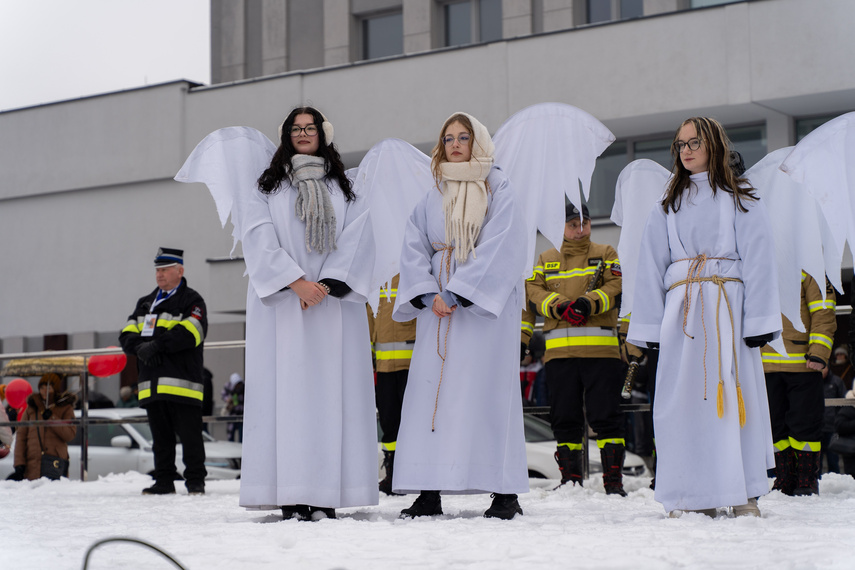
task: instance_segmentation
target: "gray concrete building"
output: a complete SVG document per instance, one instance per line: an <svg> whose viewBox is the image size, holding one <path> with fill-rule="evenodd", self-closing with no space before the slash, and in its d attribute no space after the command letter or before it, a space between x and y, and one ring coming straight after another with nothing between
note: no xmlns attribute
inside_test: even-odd
<svg viewBox="0 0 855 570"><path fill-rule="evenodd" d="M183 81L0 112L0 231L4 248L0 285L0 349L5 353L53 348L91 348L113 344L136 299L154 287L152 260L158 246L184 248L188 281L208 300L211 340L243 339L246 281L239 246L232 261L230 231L220 227L213 201L204 186L179 184L171 180L196 144L209 132L229 125L255 126L275 141L277 126L294 105L307 103L321 108L336 128L336 142L348 166L355 166L370 147L383 138L398 137L428 151L443 120L457 109L473 113L493 132L513 113L538 102L557 101L579 106L604 122L618 138L598 162L590 206L596 218L595 240L616 244L619 230L608 222L617 174L631 160L644 157L667 163L673 130L689 115L710 115L722 121L750 165L772 150L793 144L823 121L855 109L855 3L848 0L761 0L730 2L699 0L211 0L212 85L199 85ZM243 351L223 350L205 354L219 388L233 370L243 371ZM112 378L101 389L114 397L119 384Z"/></svg>

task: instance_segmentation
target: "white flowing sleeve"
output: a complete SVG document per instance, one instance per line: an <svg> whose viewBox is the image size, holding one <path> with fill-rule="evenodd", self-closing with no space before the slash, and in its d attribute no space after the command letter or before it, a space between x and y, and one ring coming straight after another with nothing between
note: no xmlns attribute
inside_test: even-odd
<svg viewBox="0 0 855 570"><path fill-rule="evenodd" d="M413 209L408 219L404 233L404 240L399 263L400 275L395 305L393 312L393 320L400 322L405 322L417 317L423 310L429 310L429 307L419 309L412 305L411 300L422 295L432 293L439 293L439 285L437 279L432 273L431 261L435 251L427 235L427 221L426 217L428 194Z"/></svg>
<svg viewBox="0 0 855 570"><path fill-rule="evenodd" d="M281 245L275 230L268 203L269 197L256 188L248 189L245 199L235 202L233 216L237 214L242 231L241 240L248 274L253 287L264 304L269 306L278 303L294 294L292 290L280 291L291 283L305 276L305 272ZM278 191L282 192L291 191L287 186Z"/></svg>
<svg viewBox="0 0 855 570"><path fill-rule="evenodd" d="M774 338L778 337L782 331L781 308L779 297L776 258L771 223L763 200L754 202L745 202L748 212L742 212L737 208L735 222L737 251L742 261L742 278L745 290L743 310L743 338L764 335L772 332Z"/></svg>
<svg viewBox="0 0 855 570"><path fill-rule="evenodd" d="M346 283L352 289L340 300L365 304L371 289L371 281L375 258L375 247L371 221L366 199L362 196L358 196L354 201L346 202L344 225L340 234L336 239L336 248L327 255L319 274L319 279L330 278Z"/></svg>
<svg viewBox="0 0 855 570"><path fill-rule="evenodd" d="M458 264L447 286L451 292L472 302L472 306L464 309L486 318L495 319L502 313L509 297L515 288L523 286L522 276L526 264L527 248L525 224L522 214L516 203L516 196L512 190L510 181L499 168L494 167L488 179L492 194L492 201L488 209L474 252L463 264Z"/></svg>
<svg viewBox="0 0 855 570"><path fill-rule="evenodd" d="M660 204L650 211L642 236L638 255L637 274L632 302L633 310L628 331L627 342L639 346L647 346L647 343L659 343L665 305L666 290L665 285L665 275L671 263L671 254L668 235L666 214Z"/></svg>

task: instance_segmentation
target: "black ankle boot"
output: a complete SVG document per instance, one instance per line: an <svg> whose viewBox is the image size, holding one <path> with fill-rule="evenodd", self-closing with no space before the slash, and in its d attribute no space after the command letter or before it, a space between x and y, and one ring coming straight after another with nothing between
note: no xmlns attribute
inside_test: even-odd
<svg viewBox="0 0 855 570"><path fill-rule="evenodd" d="M603 478L606 494L611 495L627 496L622 484L622 472L625 456L625 448L622 444L607 443L601 450L601 459L603 467Z"/></svg>
<svg viewBox="0 0 855 570"><path fill-rule="evenodd" d="M559 487L568 482L582 486L583 484L582 474L583 470L583 458L581 449L575 450L571 450L567 445L559 445L554 457L559 467L561 474L561 481Z"/></svg>
<svg viewBox="0 0 855 570"><path fill-rule="evenodd" d="M300 505L285 505L280 507L283 515L283 520L287 520L294 519L302 521L306 521L311 520L311 507L302 504Z"/></svg>
<svg viewBox="0 0 855 570"><path fill-rule="evenodd" d="M489 518L499 518L505 520L511 520L517 514L523 515L523 512L519 504L517 494L503 494L495 493L490 496L494 499L491 505L484 513L484 517Z"/></svg>
<svg viewBox="0 0 855 570"><path fill-rule="evenodd" d="M401 511L399 518L413 518L421 516L427 516L442 515L440 491L422 491L415 501L412 506Z"/></svg>

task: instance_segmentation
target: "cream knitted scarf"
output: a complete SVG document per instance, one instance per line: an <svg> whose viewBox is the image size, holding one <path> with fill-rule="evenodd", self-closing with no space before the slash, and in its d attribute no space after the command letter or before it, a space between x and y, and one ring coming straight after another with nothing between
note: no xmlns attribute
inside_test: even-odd
<svg viewBox="0 0 855 570"><path fill-rule="evenodd" d="M445 222L446 244L453 246L455 257L458 263L464 263L471 252L476 257L474 250L476 241L480 233L487 210L487 189L485 181L492 167L494 146L486 127L470 115L463 113L455 113L467 116L473 125L472 157L469 162L463 163L442 162L439 166L441 176Z"/></svg>
<svg viewBox="0 0 855 570"><path fill-rule="evenodd" d="M306 224L305 237L307 251L314 250L319 253L325 253L336 249L335 239L336 225L335 211L324 178L326 174L324 159L311 155L297 154L292 157L293 177L296 181L298 194L295 204L295 215Z"/></svg>

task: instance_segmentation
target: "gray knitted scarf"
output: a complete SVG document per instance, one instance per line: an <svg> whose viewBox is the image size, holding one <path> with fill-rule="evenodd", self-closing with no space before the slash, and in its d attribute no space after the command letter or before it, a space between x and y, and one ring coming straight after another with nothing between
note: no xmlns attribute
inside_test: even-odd
<svg viewBox="0 0 855 570"><path fill-rule="evenodd" d="M335 211L324 179L325 171L323 158L310 155L297 154L292 157L293 177L297 184L298 195L295 205L295 214L301 221L305 221L306 227L305 237L307 251L315 251L319 253L325 253L336 249L335 239L336 225Z"/></svg>

